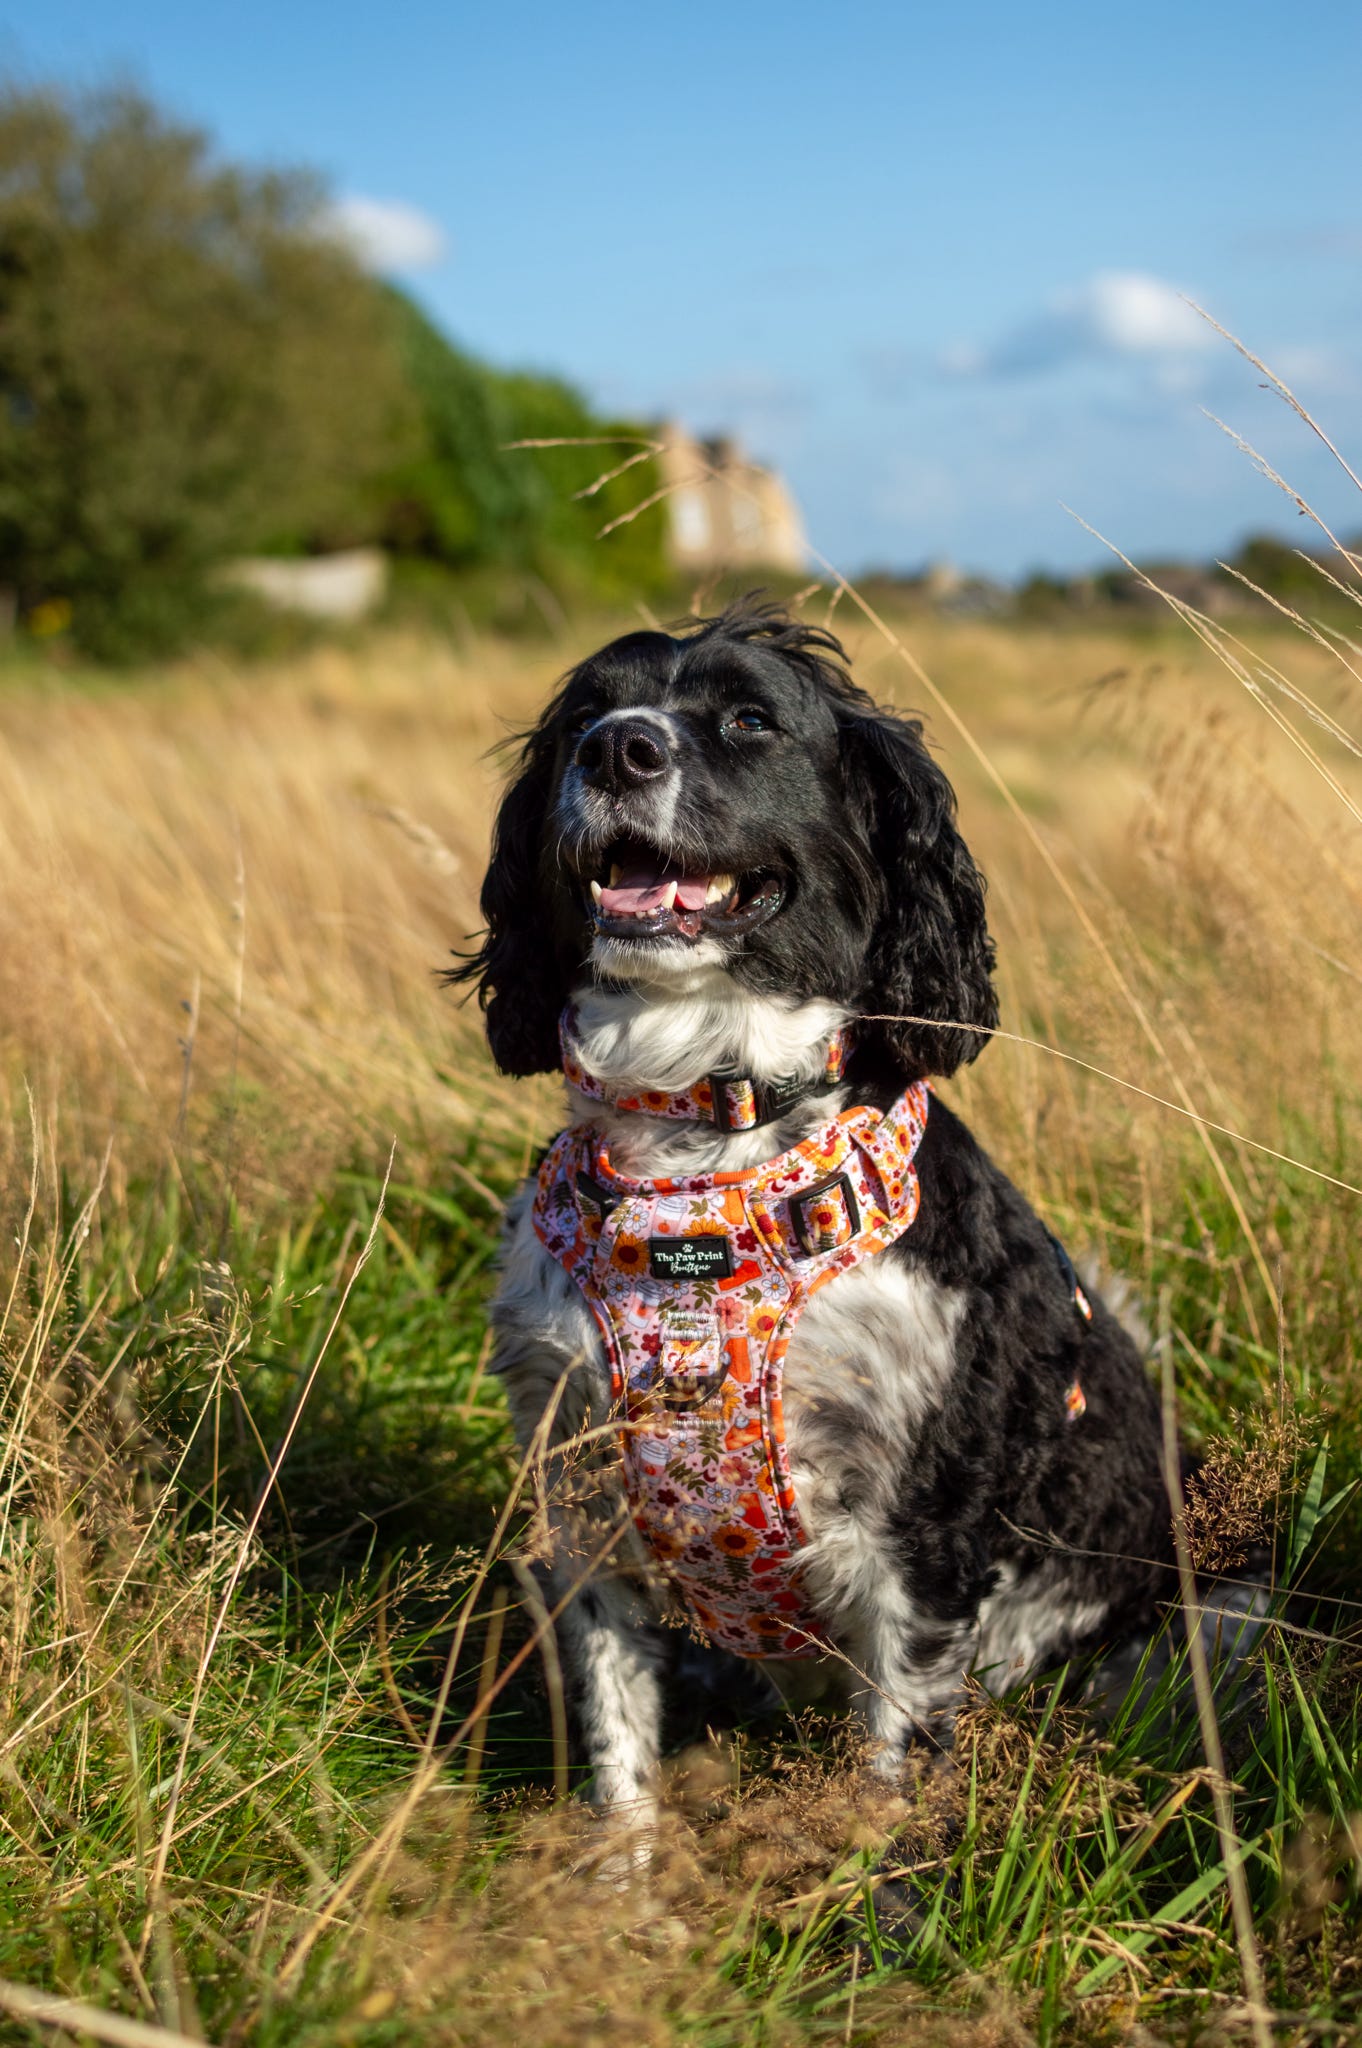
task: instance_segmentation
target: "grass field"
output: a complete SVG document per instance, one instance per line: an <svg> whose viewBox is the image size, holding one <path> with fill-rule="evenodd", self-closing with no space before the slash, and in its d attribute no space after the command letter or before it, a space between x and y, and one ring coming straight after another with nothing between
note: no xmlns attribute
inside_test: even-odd
<svg viewBox="0 0 1362 2048"><path fill-rule="evenodd" d="M0 2038L272 2044L1006 2042L1344 2038L1362 2018L1358 1406L1362 906L1359 655L1259 621L1221 658L1186 626L902 624L904 654L844 595L836 611L863 683L927 714L990 882L1006 1033L948 1093L1067 1244L1129 1278L1162 1336L1185 1430L1211 1447L1210 1480L1189 1515L1199 1558L1227 1570L1263 1535L1304 1597L1262 1655L1255 1712L1224 1725L1235 1839L1219 1825L1195 1715L1131 1714L1100 1738L1046 1684L964 1716L958 1786L876 1797L845 1739L809 1721L690 1745L673 1769L668 1840L646 1892L615 1891L593 1874L596 1834L574 1799L548 1649L501 1508L517 1476L498 1394L485 1378L484 1307L502 1200L556 1119L553 1086L502 1084L434 971L471 928L497 771L486 750L614 620L584 621L553 646L386 638L241 673L210 659L120 682L16 666L0 691L0 957L5 1215L0 1797ZM924 1924L906 1954L881 1942L868 1871L884 1847L918 1873ZM1225 1865L1242 1853L1253 1925L1235 1927Z"/></svg>

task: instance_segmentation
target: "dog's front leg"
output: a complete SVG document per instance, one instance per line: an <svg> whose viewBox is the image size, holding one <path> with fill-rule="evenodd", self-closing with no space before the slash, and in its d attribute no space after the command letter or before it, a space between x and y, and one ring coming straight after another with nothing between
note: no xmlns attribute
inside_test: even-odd
<svg viewBox="0 0 1362 2048"><path fill-rule="evenodd" d="M626 1825L645 1830L656 1820L662 1707L659 1673L661 1646L637 1597L626 1584L605 1577L581 1587L562 1614L558 1635L572 1676L583 1749L592 1771L590 1797L599 1810Z"/></svg>
<svg viewBox="0 0 1362 2048"><path fill-rule="evenodd" d="M623 1821L644 1827L655 1818L662 1715L662 1648L655 1604L632 1566L638 1541L609 1451L609 1425L593 1421L594 1402L582 1402L582 1362L537 1348L531 1355L502 1341L494 1365L505 1381L522 1446L530 1455L530 1481L536 1496L535 1548L586 1760L592 1772L590 1796L597 1808Z"/></svg>
<svg viewBox="0 0 1362 2048"><path fill-rule="evenodd" d="M632 1524L619 1467L608 1373L598 1334L575 1289L534 1238L524 1211L512 1221L493 1318L495 1342L491 1368L502 1380L536 1500L536 1547L586 1762L592 1772L590 1796L600 1811L643 1830L655 1819L663 1705L660 1673L665 1654L640 1539Z"/></svg>

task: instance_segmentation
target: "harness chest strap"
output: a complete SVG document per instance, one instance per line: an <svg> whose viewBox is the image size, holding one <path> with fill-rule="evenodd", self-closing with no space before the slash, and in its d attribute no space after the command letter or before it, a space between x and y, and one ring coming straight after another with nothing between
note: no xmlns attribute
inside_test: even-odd
<svg viewBox="0 0 1362 2048"><path fill-rule="evenodd" d="M800 1551L806 1541L794 1499L782 1413L783 1363L799 1314L818 1287L896 1241L918 1213L917 1153L928 1117L928 1087L917 1083L886 1112L850 1107L784 1156L747 1171L642 1182L615 1173L598 1133L586 1125L563 1131L542 1162L533 1209L534 1230L582 1291L602 1334L619 1414L624 1475L636 1524L702 1627L716 1644L749 1657L819 1654L824 1638L800 1581Z"/></svg>

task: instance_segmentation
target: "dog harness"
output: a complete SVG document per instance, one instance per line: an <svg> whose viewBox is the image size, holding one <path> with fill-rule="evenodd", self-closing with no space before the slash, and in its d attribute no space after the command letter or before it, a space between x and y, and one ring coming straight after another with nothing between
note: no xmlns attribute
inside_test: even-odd
<svg viewBox="0 0 1362 2048"><path fill-rule="evenodd" d="M541 1162L532 1215L536 1234L579 1287L600 1329L610 1367L626 1485L634 1520L658 1561L714 1644L748 1657L817 1655L827 1641L801 1584L800 1552L806 1541L794 1497L782 1415L783 1364L799 1315L816 1289L890 1245L912 1226L920 1201L915 1159L928 1119L929 1089L919 1082L886 1111L850 1106L780 1158L747 1170L640 1182L615 1172L599 1131L582 1124L562 1132ZM717 1075L686 1094L709 1093L709 1104L686 1111L729 1128L750 1128L766 1116L720 1121L745 1105L728 1097L735 1077ZM667 1116L669 1096L617 1103ZM591 1080L574 1057L568 1079L590 1094Z"/></svg>

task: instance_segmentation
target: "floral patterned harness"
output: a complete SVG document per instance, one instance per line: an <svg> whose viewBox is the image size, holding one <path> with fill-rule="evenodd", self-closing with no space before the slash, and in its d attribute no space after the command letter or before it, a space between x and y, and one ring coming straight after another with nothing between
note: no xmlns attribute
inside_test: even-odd
<svg viewBox="0 0 1362 2048"><path fill-rule="evenodd" d="M699 1623L715 1644L747 1657L815 1655L826 1642L801 1582L799 1553L806 1541L794 1497L782 1415L783 1363L800 1313L817 1288L894 1242L912 1225L920 1203L915 1159L929 1116L927 1085L910 1087L886 1112L850 1106L782 1157L748 1170L652 1181L631 1180L613 1170L599 1132L584 1124L560 1133L541 1164L533 1210L534 1230L582 1291L603 1336L619 1415L624 1476L636 1525Z"/></svg>

